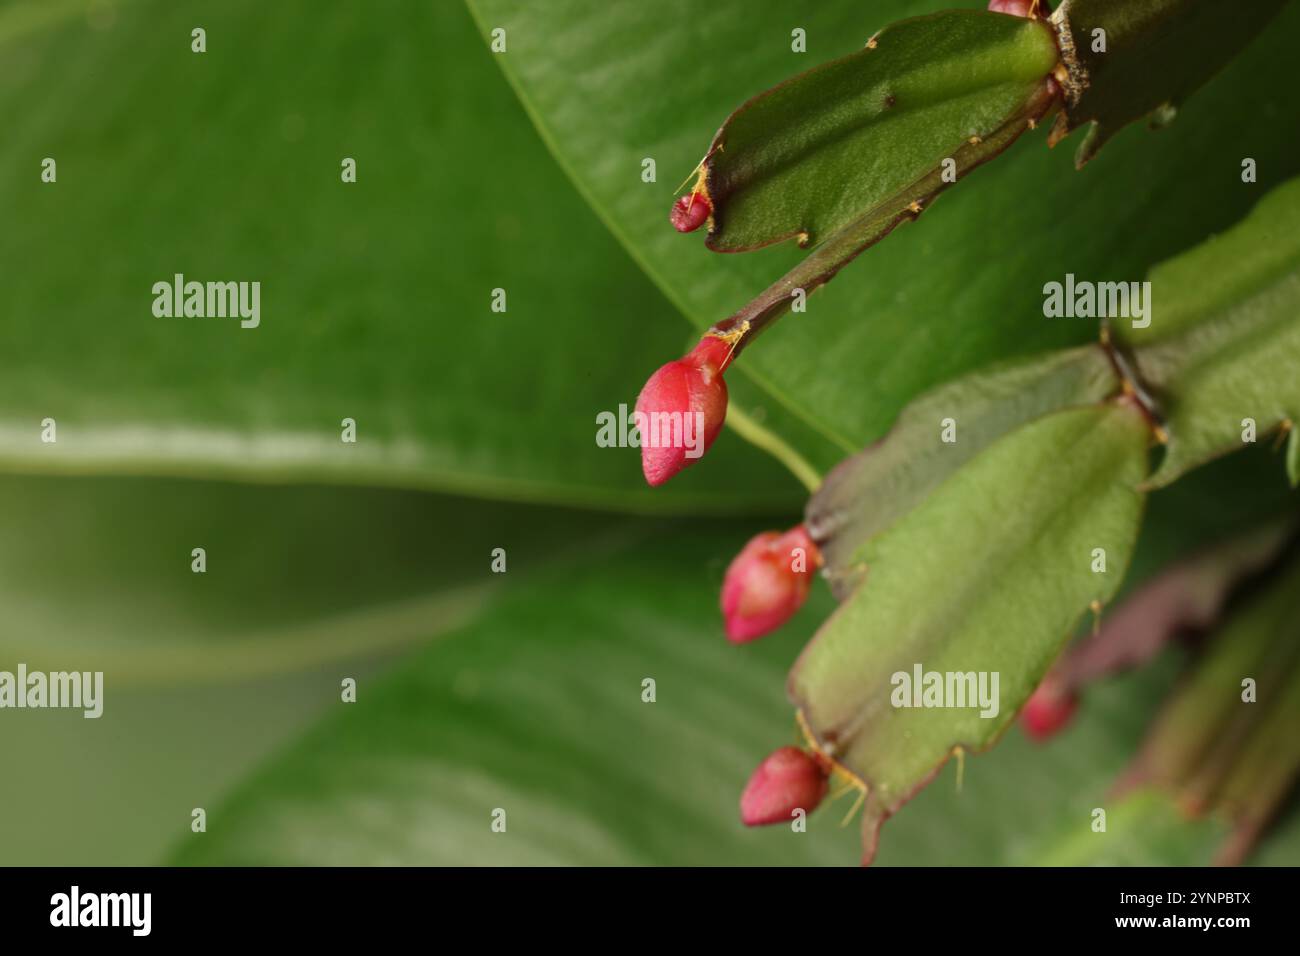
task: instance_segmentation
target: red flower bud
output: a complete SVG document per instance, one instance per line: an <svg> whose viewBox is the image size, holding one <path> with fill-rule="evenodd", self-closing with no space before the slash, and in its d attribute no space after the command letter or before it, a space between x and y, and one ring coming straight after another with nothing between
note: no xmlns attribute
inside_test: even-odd
<svg viewBox="0 0 1300 956"><path fill-rule="evenodd" d="M1034 5L1034 0L989 0L988 11L997 12L1022 17L1029 17Z"/></svg>
<svg viewBox="0 0 1300 956"><path fill-rule="evenodd" d="M820 803L828 791L828 773L816 759L797 747L787 746L774 751L760 764L751 777L741 797L740 804L742 822L747 826L765 825L790 821L796 808L811 813Z"/></svg>
<svg viewBox="0 0 1300 956"><path fill-rule="evenodd" d="M727 411L727 389L722 376L731 358L732 345L716 337L706 335L686 357L664 365L653 374L642 389L636 404L635 421L640 436L643 472L648 483L657 487L697 460L707 451L721 430Z"/></svg>
<svg viewBox="0 0 1300 956"><path fill-rule="evenodd" d="M752 538L726 570L721 596L721 607L728 639L735 643L743 643L759 637L781 626L800 608L806 599L811 585L812 574L822 563L821 553L802 524L784 533L764 532Z"/></svg>
<svg viewBox="0 0 1300 956"><path fill-rule="evenodd" d="M1079 701L1077 693L1065 685L1059 678L1049 675L1030 696L1020 715L1022 729L1033 740L1044 741L1053 736L1068 724L1076 711Z"/></svg>
<svg viewBox="0 0 1300 956"><path fill-rule="evenodd" d="M711 205L708 199L701 193L694 192L686 196L679 197L673 205L670 214L670 222L676 230L682 233L688 233L694 231L704 224L712 212Z"/></svg>

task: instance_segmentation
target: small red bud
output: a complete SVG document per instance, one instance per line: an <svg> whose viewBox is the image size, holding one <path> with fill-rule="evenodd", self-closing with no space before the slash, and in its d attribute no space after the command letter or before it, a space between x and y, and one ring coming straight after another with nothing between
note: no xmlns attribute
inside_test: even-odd
<svg viewBox="0 0 1300 956"><path fill-rule="evenodd" d="M784 624L805 603L811 584L812 574L822 563L821 553L802 524L784 533L764 532L752 538L727 568L721 594L721 607L728 639L734 643L744 643L764 635Z"/></svg>
<svg viewBox="0 0 1300 956"><path fill-rule="evenodd" d="M1065 686L1059 678L1049 675L1030 696L1020 715L1022 729L1032 740L1045 741L1065 727L1071 720L1079 704L1079 698L1075 691Z"/></svg>
<svg viewBox="0 0 1300 956"><path fill-rule="evenodd" d="M679 197L673 205L670 214L670 222L676 230L682 233L688 233L694 231L704 224L712 212L711 205L706 197L702 193L694 192L686 196Z"/></svg>
<svg viewBox="0 0 1300 956"><path fill-rule="evenodd" d="M725 420L728 399L723 373L731 359L732 345L718 338L706 335L687 356L664 365L653 374L642 389L635 407L635 423L640 433L643 473L650 486L658 486L701 457L717 437Z"/></svg>
<svg viewBox="0 0 1300 956"><path fill-rule="evenodd" d="M747 826L765 825L790 821L796 808L811 813L821 802L828 790L828 774L816 759L797 747L787 746L774 751L760 764L751 777L741 797L740 804L742 822Z"/></svg>
<svg viewBox="0 0 1300 956"><path fill-rule="evenodd" d="M1033 0L989 0L988 7L989 11L1002 13L1020 17L1029 17L1033 7Z"/></svg>

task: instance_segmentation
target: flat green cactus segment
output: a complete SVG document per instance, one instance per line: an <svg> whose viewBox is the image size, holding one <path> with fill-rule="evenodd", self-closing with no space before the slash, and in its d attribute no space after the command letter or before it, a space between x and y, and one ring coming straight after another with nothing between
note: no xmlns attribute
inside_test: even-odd
<svg viewBox="0 0 1300 956"><path fill-rule="evenodd" d="M1286 422L1300 421L1300 180L1292 180L1265 196L1247 218L1227 232L1154 269L1151 274L1151 324L1146 329L1117 329L1132 347L1139 374L1155 393L1169 436L1168 450L1152 480L1153 487L1167 485L1194 467L1263 438Z"/></svg>
<svg viewBox="0 0 1300 956"><path fill-rule="evenodd" d="M1134 328L1121 322L1114 331L1133 347L1143 347L1178 337L1218 318L1258 292L1283 281L1300 267L1300 179L1293 179L1264 194L1247 215L1229 229L1151 268L1149 275L1154 303L1152 322L1146 328Z"/></svg>
<svg viewBox="0 0 1300 956"><path fill-rule="evenodd" d="M949 476L1006 433L1039 417L1071 407L1098 403L1120 390L1120 380L1102 347L1091 345L1007 361L934 388L908 405L885 437L835 467L812 497L805 511L806 522L826 559L826 575L837 596L844 598L857 584L861 548L923 500Z"/></svg>
<svg viewBox="0 0 1300 956"><path fill-rule="evenodd" d="M717 251L745 251L793 237L813 245L942 166L944 158L954 159L953 174L960 176L956 155L961 146L988 137L1020 114L1059 60L1053 32L1044 22L979 11L960 10L903 20L882 31L862 50L808 71L755 97L730 116L716 135L704 167L714 212L707 245Z"/></svg>
<svg viewBox="0 0 1300 956"><path fill-rule="evenodd" d="M878 827L935 773L955 748L979 750L989 747L1013 718L1093 602L1108 603L1123 579L1137 533L1144 497L1138 487L1145 476L1150 428L1143 416L1128 402L1114 402L1050 414L1010 433L974 457L911 512L865 548L866 579L821 628L792 670L787 690L814 741L868 788L863 840L870 857ZM911 677L917 672L942 675L945 689L937 707Z"/></svg>
<svg viewBox="0 0 1300 956"><path fill-rule="evenodd" d="M1190 94L1211 78L1245 47L1283 7L1286 0L1256 0L1228 5L1219 0L1064 0L1051 18L1060 31L1062 51L1069 74L1064 129L1068 131L1090 123L1095 124L1077 151L1076 162L1080 167L1090 160L1111 136L1127 124L1152 114L1153 125L1164 125Z"/></svg>

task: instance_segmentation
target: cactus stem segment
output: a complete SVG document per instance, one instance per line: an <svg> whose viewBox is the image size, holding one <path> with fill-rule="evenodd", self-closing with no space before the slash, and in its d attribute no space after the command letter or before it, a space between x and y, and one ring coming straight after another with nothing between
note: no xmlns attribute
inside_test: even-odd
<svg viewBox="0 0 1300 956"><path fill-rule="evenodd" d="M1130 402L1140 410L1150 426L1155 440L1161 444L1168 444L1169 438L1158 403L1148 390L1127 357L1114 341L1107 325L1103 324L1100 333L1100 345L1110 361L1113 369L1120 381L1122 399Z"/></svg>
<svg viewBox="0 0 1300 956"><path fill-rule="evenodd" d="M1074 35L1069 22L1069 1L1065 0L1048 19L1057 33L1057 44L1061 54L1061 62L1056 71L1057 78L1062 87L1067 105L1072 107L1077 105L1090 83L1089 74L1080 57L1075 44Z"/></svg>
<svg viewBox="0 0 1300 956"><path fill-rule="evenodd" d="M808 295L831 280L850 261L901 224L916 219L918 205L923 206L949 185L942 177L941 168L937 167L858 219L826 237L818 237L820 245L789 272L741 309L714 325L708 334L727 338L736 332L734 351L738 353L769 325L789 310L795 289L801 289ZM1044 117L1060 103L1060 88L1050 77L1042 83L1015 116L974 145L963 143L955 158L961 175L993 158L1015 141L1027 129L1026 120ZM799 236L801 247L813 239L805 233Z"/></svg>

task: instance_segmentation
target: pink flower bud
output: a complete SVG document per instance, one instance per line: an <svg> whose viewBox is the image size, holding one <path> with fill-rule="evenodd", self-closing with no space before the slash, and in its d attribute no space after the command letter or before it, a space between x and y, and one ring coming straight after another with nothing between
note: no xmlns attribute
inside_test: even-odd
<svg viewBox="0 0 1300 956"><path fill-rule="evenodd" d="M988 7L989 11L1002 13L1020 17L1029 17L1034 4L1033 0L989 0Z"/></svg>
<svg viewBox="0 0 1300 956"><path fill-rule="evenodd" d="M1078 695L1058 678L1049 674L1031 695L1020 714L1021 727L1032 740L1044 741L1053 736L1068 724L1076 711L1079 701Z"/></svg>
<svg viewBox="0 0 1300 956"><path fill-rule="evenodd" d="M752 775L741 797L740 804L742 822L747 826L765 825L790 821L796 808L811 813L821 802L828 790L828 773L816 759L797 747L787 746L777 750L764 759Z"/></svg>
<svg viewBox="0 0 1300 956"><path fill-rule="evenodd" d="M727 637L734 643L743 643L764 635L784 624L802 605L807 598L813 573L822 563L821 553L802 524L784 533L764 532L752 538L727 568L721 594L721 605Z"/></svg>
<svg viewBox="0 0 1300 956"><path fill-rule="evenodd" d="M686 196L679 197L673 205L670 214L670 222L676 230L682 233L688 233L694 231L704 224L712 212L711 205L708 199L701 193L694 192Z"/></svg>
<svg viewBox="0 0 1300 956"><path fill-rule="evenodd" d="M731 344L707 334L687 356L662 366L648 380L637 399L635 420L640 434L643 473L650 486L660 485L702 456L717 437L725 420L728 398L723 372L731 360Z"/></svg>

